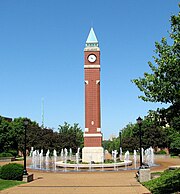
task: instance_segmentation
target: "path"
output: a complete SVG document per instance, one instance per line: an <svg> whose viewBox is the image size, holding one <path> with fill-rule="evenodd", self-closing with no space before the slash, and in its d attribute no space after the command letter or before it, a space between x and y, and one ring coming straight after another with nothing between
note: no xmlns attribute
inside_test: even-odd
<svg viewBox="0 0 180 194"><path fill-rule="evenodd" d="M44 172L34 171L35 179L34 181L29 183L4 190L0 192L2 194L149 194L150 192L144 187L136 181L135 176L135 171L129 171L107 172L98 172L90 173L92 172L76 173L50 173ZM169 167L167 166L180 164L180 159L173 159L169 158L165 159L163 158L158 159L158 163L161 163L161 166L156 167L151 170L153 171L157 171L165 169Z"/></svg>
<svg viewBox="0 0 180 194"><path fill-rule="evenodd" d="M148 190L138 183L134 177L135 173L131 171L127 172L113 172L105 173L107 172L95 173L46 173L34 172L35 177L34 181L29 183L12 188L2 191L1 190L1 194L72 194L70 193L77 194L116 194L120 193L125 194L134 194L149 193Z"/></svg>

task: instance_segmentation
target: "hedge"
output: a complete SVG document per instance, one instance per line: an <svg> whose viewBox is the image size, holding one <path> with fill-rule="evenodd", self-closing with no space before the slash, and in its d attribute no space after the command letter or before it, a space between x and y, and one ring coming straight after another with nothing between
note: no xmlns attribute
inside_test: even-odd
<svg viewBox="0 0 180 194"><path fill-rule="evenodd" d="M173 170L167 170L162 173L161 176L155 179L153 179L142 184L145 186L154 194L168 194L180 191L180 167L179 169Z"/></svg>
<svg viewBox="0 0 180 194"><path fill-rule="evenodd" d="M7 164L1 167L0 170L0 177L1 179L10 180L22 180L23 174L23 165L15 163L10 163L8 164Z"/></svg>

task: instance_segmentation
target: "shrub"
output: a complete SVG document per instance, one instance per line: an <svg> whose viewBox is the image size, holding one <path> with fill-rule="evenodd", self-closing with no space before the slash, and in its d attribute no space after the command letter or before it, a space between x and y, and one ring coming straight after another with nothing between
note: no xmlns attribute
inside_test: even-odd
<svg viewBox="0 0 180 194"><path fill-rule="evenodd" d="M115 161L111 159L106 159L108 160L105 160L104 164L105 162L105 164L112 163Z"/></svg>
<svg viewBox="0 0 180 194"><path fill-rule="evenodd" d="M167 154L166 151L162 150L159 151L154 154L160 154L164 155Z"/></svg>
<svg viewBox="0 0 180 194"><path fill-rule="evenodd" d="M7 180L22 180L23 172L23 165L15 163L11 163L7 164L1 167L0 174L0 178Z"/></svg>
<svg viewBox="0 0 180 194"><path fill-rule="evenodd" d="M179 191L180 191L180 169L175 169L177 170L167 170L162 173L160 177L149 181L144 183L145 186L154 194L166 194L173 193Z"/></svg>
<svg viewBox="0 0 180 194"><path fill-rule="evenodd" d="M15 158L18 154L17 150L9 150L8 153L11 153Z"/></svg>
<svg viewBox="0 0 180 194"><path fill-rule="evenodd" d="M12 157L14 156L10 153L2 152L1 154L0 152L0 157Z"/></svg>

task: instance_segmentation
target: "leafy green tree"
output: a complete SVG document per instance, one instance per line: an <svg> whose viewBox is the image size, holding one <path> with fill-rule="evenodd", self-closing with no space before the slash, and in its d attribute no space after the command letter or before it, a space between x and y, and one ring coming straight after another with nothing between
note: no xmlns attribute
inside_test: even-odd
<svg viewBox="0 0 180 194"><path fill-rule="evenodd" d="M143 144L144 149L145 148L147 148L151 146L156 149L157 147L160 148L164 148L168 147L168 142L169 138L167 136L166 129L161 126L157 125L157 122L153 119L154 120L148 118L148 117L143 120L142 130Z"/></svg>
<svg viewBox="0 0 180 194"><path fill-rule="evenodd" d="M171 38L173 43L172 45L168 45L166 38L162 38L161 42L160 43L156 42L155 45L156 49L155 51L157 55L153 57L156 65L154 65L150 62L148 63L153 73L144 73L144 78L134 79L133 81L137 86L144 94L146 96L141 96L139 97L145 101L156 102L166 103L170 103L173 105L179 105L180 101L180 12L177 16L173 15L171 18L171 32L169 33L170 37Z"/></svg>
<svg viewBox="0 0 180 194"><path fill-rule="evenodd" d="M123 152L127 151L127 150L132 153L133 153L133 150L138 150L139 148L139 140L138 136L134 136L136 137L126 137L122 139L122 148Z"/></svg>
<svg viewBox="0 0 180 194"><path fill-rule="evenodd" d="M136 85L144 94L144 96L139 96L142 100L147 101L153 102L170 103L170 107L166 109L160 110L159 113L163 115L166 120L171 125L176 125L175 128L180 131L180 12L177 16L173 15L171 18L171 31L168 33L172 41L172 45L168 45L167 40L164 36L159 44L157 41L155 44L156 49L155 51L157 55L153 57L155 64L148 62L150 68L153 73L145 73L143 78L134 79L133 81Z"/></svg>
<svg viewBox="0 0 180 194"><path fill-rule="evenodd" d="M66 148L68 149L72 148L73 152L76 152L79 146L81 149L83 146L83 133L81 129L78 125L76 122L73 126L72 126L66 122L65 121L64 125L59 125L59 135L61 148Z"/></svg>
<svg viewBox="0 0 180 194"><path fill-rule="evenodd" d="M130 123L126 125L125 128L122 129L122 137L123 139L127 137L132 137L133 135L133 130L135 126L134 124Z"/></svg>
<svg viewBox="0 0 180 194"><path fill-rule="evenodd" d="M104 149L107 150L108 150L109 153L112 153L113 150L117 150L119 153L120 143L119 136L118 138L114 138L111 140L104 140L102 144Z"/></svg>
<svg viewBox="0 0 180 194"><path fill-rule="evenodd" d="M178 131L171 127L166 127L168 128L165 128L168 139L168 146L170 150L169 150L172 155L178 155L180 152L180 133Z"/></svg>
<svg viewBox="0 0 180 194"><path fill-rule="evenodd" d="M175 134L171 134L168 138L172 141L169 145L171 150L175 150L179 147L180 125L180 12L176 15L172 15L170 20L171 24L171 31L169 32L169 36L171 40L171 46L167 41L167 40L164 36L159 44L159 42L155 42L156 51L155 49L156 56L153 56L154 60L154 65L152 62L148 62L150 68L152 73L144 72L144 77L132 80L136 85L144 94L144 95L138 97L145 101L165 103L171 104L168 108L164 109L158 109L157 112L159 118L159 122L163 127L169 125L169 127L174 129Z"/></svg>
<svg viewBox="0 0 180 194"><path fill-rule="evenodd" d="M156 149L157 147L162 148L168 147L169 143L169 136L168 138L167 133L166 128L164 128L160 125L159 121L159 117L156 117L156 115L155 111L150 111L149 115L145 117L145 118L142 122L142 147L145 149L150 147L151 146ZM128 124L122 131L122 144L123 150L128 150L132 153L134 149L139 149L139 127L137 123L135 124Z"/></svg>
<svg viewBox="0 0 180 194"><path fill-rule="evenodd" d="M10 122L9 122L2 117L0 117L0 152L6 152L11 148L13 141L12 143L12 139L9 135L9 131L11 130L11 127Z"/></svg>
<svg viewBox="0 0 180 194"><path fill-rule="evenodd" d="M13 139L14 145L13 143L13 148L17 149L17 150L22 152L24 148L24 131L25 133L24 124L24 120L28 120L27 133L27 150L29 150L30 152L31 147L38 147L39 139L41 136L40 137L39 132L41 129L38 124L39 123L34 122L27 118L23 118L19 117L21 118L15 118L12 123L11 121L12 130L10 132Z"/></svg>
<svg viewBox="0 0 180 194"><path fill-rule="evenodd" d="M65 122L64 126L59 126L59 134L58 132L54 132L52 129L48 128L43 128L39 126L39 124L27 118L15 118L12 122L8 121L2 117L0 117L0 153L3 152L12 152L16 151L17 154L19 151L23 152L24 148L24 131L25 133L24 124L24 119L28 120L26 144L27 146L27 150L30 151L32 146L34 149L39 150L43 149L44 153L49 149L52 154L53 149L55 149L60 153L61 149L64 148L72 148L74 152L76 152L78 147L83 147L83 133L80 127L76 123L72 126Z"/></svg>

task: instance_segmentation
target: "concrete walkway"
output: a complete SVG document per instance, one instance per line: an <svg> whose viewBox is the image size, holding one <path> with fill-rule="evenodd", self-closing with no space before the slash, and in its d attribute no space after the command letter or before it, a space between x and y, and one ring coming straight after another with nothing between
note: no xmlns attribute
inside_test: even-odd
<svg viewBox="0 0 180 194"><path fill-rule="evenodd" d="M91 173L93 172L85 173L59 173L33 172L35 176L35 180L32 182L1 191L0 194L72 194L70 193L77 194L149 194L150 192L144 187L139 183L137 181L134 177L135 177L135 172L131 171L122 171L118 172L97 172Z"/></svg>
<svg viewBox="0 0 180 194"><path fill-rule="evenodd" d="M77 173L52 173L36 171L32 171L28 170L29 173L34 173L35 180L32 182L14 187L1 191L0 190L0 194L149 194L150 192L138 182L135 178L135 171L129 171L107 172L87 172L81 173L83 172ZM159 159L156 159L156 164L160 164L157 167L151 168L151 172L156 171L162 171L170 167L168 166L180 165L180 159L178 158L160 157ZM0 165L4 165L1 162Z"/></svg>

